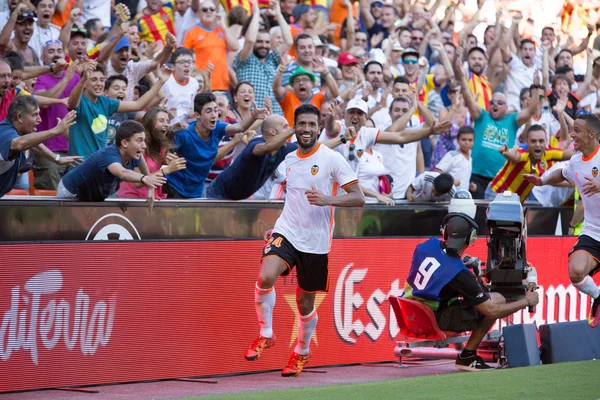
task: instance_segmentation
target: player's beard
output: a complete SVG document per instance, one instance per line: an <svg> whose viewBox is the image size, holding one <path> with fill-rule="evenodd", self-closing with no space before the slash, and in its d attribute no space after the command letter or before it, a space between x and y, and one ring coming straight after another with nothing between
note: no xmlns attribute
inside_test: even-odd
<svg viewBox="0 0 600 400"><path fill-rule="evenodd" d="M298 138L298 142L297 140L298 145L304 149L309 149L313 147L316 144L317 140L317 136L313 136L315 137L312 137L309 143L305 144L303 143L301 138Z"/></svg>

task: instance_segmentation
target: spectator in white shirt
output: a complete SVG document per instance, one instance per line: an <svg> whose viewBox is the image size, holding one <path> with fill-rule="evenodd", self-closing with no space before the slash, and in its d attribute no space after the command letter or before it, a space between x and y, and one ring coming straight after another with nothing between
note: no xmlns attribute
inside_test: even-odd
<svg viewBox="0 0 600 400"><path fill-rule="evenodd" d="M520 92L523 88L531 86L534 82L534 76L538 74L541 82L542 80L541 73L535 64L536 47L534 42L529 39L523 39L520 44L520 56L518 57L510 51L510 42L513 38L514 33L521 18L515 16L509 32L505 35L504 42L500 47L504 61L510 68L505 80L505 94L507 99L508 109L508 113L519 112L519 98Z"/></svg>
<svg viewBox="0 0 600 400"><path fill-rule="evenodd" d="M188 30L201 22L197 13L199 8L200 0L192 0L190 6L190 0L174 0L175 10L174 14L175 18L175 29L177 42L177 46L181 46Z"/></svg>
<svg viewBox="0 0 600 400"><path fill-rule="evenodd" d="M197 80L190 76L194 66L193 53L190 49L184 48L178 48L171 56L171 67L173 72L164 86L163 89L167 103L167 108L171 114L174 110L174 114L171 118L170 124L174 125L179 122L186 123L193 112L193 100L199 89L199 84Z"/></svg>
<svg viewBox="0 0 600 400"><path fill-rule="evenodd" d="M37 16L37 20L33 26L33 33L29 43L39 57L42 53L44 44L49 41L58 40L60 35L60 30L55 26L49 23L55 11L55 6L53 0L39 0L36 6L35 11Z"/></svg>
<svg viewBox="0 0 600 400"><path fill-rule="evenodd" d="M135 62L131 59L131 44L127 37L122 37L118 42L107 64L107 76L116 75L124 75L128 80L127 92L125 100L129 101L133 100L135 86L144 76L166 62L176 46L175 37L167 32L166 39L167 44L154 60Z"/></svg>
<svg viewBox="0 0 600 400"><path fill-rule="evenodd" d="M381 193L380 186L380 177L386 174L386 169L383 163L383 155L378 151L373 149L373 146L368 146L359 158L358 176L359 184L366 197L373 198L382 203L389 205L394 205L393 198ZM365 125L365 127L374 128L373 120L369 119Z"/></svg>
<svg viewBox="0 0 600 400"><path fill-rule="evenodd" d="M444 156L436 166L434 171L441 173L446 173L451 175L454 179L454 185L461 189L469 190L471 185L470 181L472 168L472 160L470 153L474 143L474 131L472 127L468 126L463 126L458 130L457 140L459 145L459 149L448 152Z"/></svg>
<svg viewBox="0 0 600 400"><path fill-rule="evenodd" d="M375 127L381 130L385 130L392 125L392 120L388 107L383 107L381 103L378 104L371 110L372 114L372 120L374 121ZM410 95L410 84L408 80L405 76L399 76L394 79L391 94L393 99L396 99L403 96L405 99L409 99ZM414 127L419 124L419 119L416 116L412 119Z"/></svg>

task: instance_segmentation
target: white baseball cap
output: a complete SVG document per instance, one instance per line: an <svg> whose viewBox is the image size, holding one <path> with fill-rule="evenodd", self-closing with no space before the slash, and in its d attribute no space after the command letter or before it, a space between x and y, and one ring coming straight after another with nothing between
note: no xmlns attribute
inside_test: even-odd
<svg viewBox="0 0 600 400"><path fill-rule="evenodd" d="M349 101L347 106L346 108L346 112L351 109L358 109L368 115L368 106L366 102L364 100L355 98Z"/></svg>

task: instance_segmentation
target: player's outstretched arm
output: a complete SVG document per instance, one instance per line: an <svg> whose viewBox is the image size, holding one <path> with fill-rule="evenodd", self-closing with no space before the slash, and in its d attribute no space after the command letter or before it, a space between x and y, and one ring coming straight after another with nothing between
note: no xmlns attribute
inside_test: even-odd
<svg viewBox="0 0 600 400"><path fill-rule="evenodd" d="M343 187L347 193L340 196L326 196L314 186L305 192L308 200L311 205L322 206L349 207L363 207L365 203L365 197L357 181Z"/></svg>
<svg viewBox="0 0 600 400"><path fill-rule="evenodd" d="M531 183L536 186L551 185L557 185L561 183L566 180L563 175L562 169L557 169L548 174L544 174L542 177L532 174L523 174L523 178L527 181Z"/></svg>

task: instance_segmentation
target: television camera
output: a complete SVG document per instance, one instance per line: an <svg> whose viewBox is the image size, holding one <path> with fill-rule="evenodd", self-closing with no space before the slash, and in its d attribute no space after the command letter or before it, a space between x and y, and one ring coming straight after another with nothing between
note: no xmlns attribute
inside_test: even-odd
<svg viewBox="0 0 600 400"><path fill-rule="evenodd" d="M518 195L508 191L497 195L495 199L487 205L486 226L488 230L488 258L484 272L490 291L502 294L508 302L516 301L524 297L529 287L537 287L537 273L534 267L527 263L526 249L527 229L527 224L524 211ZM531 307L529 312L534 312Z"/></svg>

